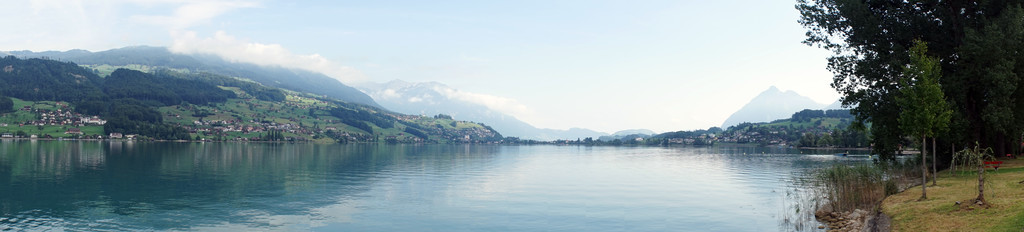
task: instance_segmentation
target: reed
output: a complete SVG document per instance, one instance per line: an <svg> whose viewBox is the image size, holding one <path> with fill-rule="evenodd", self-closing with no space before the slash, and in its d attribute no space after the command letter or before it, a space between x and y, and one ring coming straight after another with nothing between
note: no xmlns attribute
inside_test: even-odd
<svg viewBox="0 0 1024 232"><path fill-rule="evenodd" d="M911 159L903 162L898 161L882 162L875 164L863 164L849 165L839 164L818 170L813 175L819 196L825 200L819 207L818 211L846 212L856 209L871 210L887 196L899 192L921 178L921 173L917 171L920 166L915 165Z"/></svg>

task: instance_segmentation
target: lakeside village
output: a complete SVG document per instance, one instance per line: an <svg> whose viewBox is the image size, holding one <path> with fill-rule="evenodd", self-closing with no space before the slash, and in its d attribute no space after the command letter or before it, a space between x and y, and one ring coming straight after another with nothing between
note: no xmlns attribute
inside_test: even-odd
<svg viewBox="0 0 1024 232"><path fill-rule="evenodd" d="M34 114L36 115L35 119L13 122L6 122L0 123L0 138L45 138L49 139L66 137L69 138L100 139L104 137L97 134L87 135L83 132L82 127L94 127L103 126L107 122L98 116L92 115L85 115L71 111L66 103L60 102L55 102L54 109L36 108L31 105L27 105L16 110L22 112ZM123 135L119 133L110 133L109 138L122 138L133 139L137 135ZM60 127L66 136L53 136L60 132L59 129L47 130L53 127ZM44 132L29 134L27 131ZM54 133L44 133L48 131ZM14 117L17 118L26 118L24 117Z"/></svg>
<svg viewBox="0 0 1024 232"><path fill-rule="evenodd" d="M200 120L191 121L191 125L174 124L183 128L192 134L206 136L202 137L197 136L197 141L266 141L271 140L304 142L327 138L351 141L382 141L392 143L411 143L432 142L411 134L402 133L380 137L363 134L351 134L337 128L339 120L323 119L325 126L305 126L301 124L251 120L245 122L236 119L216 120ZM66 102L40 102L21 107L13 112L4 114L0 119L0 139L124 139L128 140L147 139L143 136L132 134L111 133L107 134L103 133L106 120L96 115L86 115L74 112ZM445 140L464 143L495 143L499 141L481 141L478 139L497 136L493 132L484 130L464 129L460 130L440 128L424 128L442 136ZM183 118L180 114L166 113L165 118ZM288 121L299 121L293 118Z"/></svg>
<svg viewBox="0 0 1024 232"><path fill-rule="evenodd" d="M596 139L592 138L586 138L574 140L557 140L550 142L526 141L516 141L520 143L533 144L587 145L670 146L708 146L718 144L745 144L763 146L786 147L843 148L865 148L869 146L869 133L848 128L853 118L813 118L811 119L784 119L769 123L743 123L724 130L714 127L704 130L670 132L654 135L635 134L620 136L603 136Z"/></svg>
<svg viewBox="0 0 1024 232"><path fill-rule="evenodd" d="M754 144L764 146L797 147L840 147L844 148L863 147L868 143L866 133L841 129L849 125L850 118L816 118L800 117L798 112L793 118L769 123L743 123L724 130L714 127L704 130L669 132L656 135L637 134L620 136L602 136L596 139L591 137L572 140L536 141L509 137L479 142L477 138L492 138L497 135L488 130L447 129L443 127L418 128L424 131L439 135L449 141L467 143L582 145L641 146L704 146L718 144ZM314 125L303 125L304 115L294 116L299 118L284 118L288 123L255 119L244 121L239 118L219 118L215 120L206 120L202 118L186 117L176 113L164 112L164 117L170 119L196 137L196 141L262 141L271 140L268 135L278 136L272 140L301 142L322 139L333 139L341 141L382 141L394 143L415 143L432 142L413 135L405 136L405 133L380 137L363 134L352 134L338 129L342 124L336 120L317 118ZM103 126L108 122L99 116L76 113L67 102L36 102L27 104L0 118L0 138L79 139L136 139L139 135L114 133L105 134ZM311 106L292 103L283 107L294 107L299 111ZM192 112L195 106L179 106L182 112ZM397 115L396 120L414 120L413 116Z"/></svg>

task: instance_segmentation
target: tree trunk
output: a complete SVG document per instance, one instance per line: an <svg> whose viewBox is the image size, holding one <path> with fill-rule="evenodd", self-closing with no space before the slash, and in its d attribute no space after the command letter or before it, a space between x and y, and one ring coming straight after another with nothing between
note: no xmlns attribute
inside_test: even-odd
<svg viewBox="0 0 1024 232"><path fill-rule="evenodd" d="M922 163L922 195L919 201L927 199L926 193L927 177L928 177L926 161L926 140L925 136L922 136L922 145L921 149Z"/></svg>
<svg viewBox="0 0 1024 232"><path fill-rule="evenodd" d="M979 158L979 160L977 160L978 164L978 192L979 194L976 201L980 203L981 204L987 205L987 203L984 197L984 175L983 177L984 169L984 161Z"/></svg>
<svg viewBox="0 0 1024 232"><path fill-rule="evenodd" d="M951 163L950 167L951 169L951 175L952 177L952 173L956 171L956 166L957 166L955 161L954 159ZM955 157L956 155L955 147L955 143L951 143L951 157Z"/></svg>
<svg viewBox="0 0 1024 232"><path fill-rule="evenodd" d="M933 163L932 182L932 186L936 186L937 184L937 162L936 153L937 153L935 137L933 137L932 140L933 149L932 150Z"/></svg>
<svg viewBox="0 0 1024 232"><path fill-rule="evenodd" d="M1007 154L1006 150L1008 150L1006 148L1008 144L1005 133L997 133L995 144L995 156L998 157L999 155L1003 155Z"/></svg>

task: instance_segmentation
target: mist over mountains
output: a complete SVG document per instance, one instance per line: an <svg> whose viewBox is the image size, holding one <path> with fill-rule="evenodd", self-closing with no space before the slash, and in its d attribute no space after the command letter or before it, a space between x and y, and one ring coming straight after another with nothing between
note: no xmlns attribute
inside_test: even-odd
<svg viewBox="0 0 1024 232"><path fill-rule="evenodd" d="M73 62L82 65L105 65L120 66L139 65L154 68L165 68L188 72L206 72L229 76L246 78L265 85L279 88L322 95L349 102L382 108L401 113L424 115L448 114L459 120L482 122L492 127L504 135L537 140L573 139L591 137L595 138L609 134L586 129L578 128L563 130L537 128L514 117L491 109L477 102L467 101L466 96L455 96L455 94L465 93L437 82L415 83L396 81L380 84L370 83L362 84L359 90L320 73L281 67L229 61L215 55L201 54L176 54L163 47L135 46L96 52L77 49L65 51L14 51L2 52L2 55L11 55L22 58L42 58Z"/></svg>
<svg viewBox="0 0 1024 232"><path fill-rule="evenodd" d="M194 54L190 55L174 53L163 47L136 46L97 52L82 50L31 52L27 51L11 51L4 54L24 58L45 58L73 62L83 65L113 65L118 66L137 65L191 72L207 72L221 75L246 78L268 86L326 96L348 102L383 108L400 113L431 116L439 114L451 115L456 119L484 123L506 136L545 141L560 139L598 138L602 136L625 136L637 134L651 135L656 133L649 130L629 130L610 134L582 128L563 130L537 128L512 116L470 99L474 96L488 96L458 90L438 82L425 82L415 83L396 80L385 83L364 83L355 88L321 73L290 68L229 61L215 55ZM842 105L837 101L829 105L818 103L793 91L782 91L772 86L754 98L724 121L722 129L745 122L765 122L786 118L803 109L839 109Z"/></svg>
<svg viewBox="0 0 1024 232"><path fill-rule="evenodd" d="M588 137L597 138L608 134L587 129L575 128L564 130L547 129L537 128L510 115L491 109L484 105L463 99L455 96L463 92L438 82L432 82L412 83L399 80L395 80L387 83L375 84L366 84L358 86L376 101L384 107L400 113L424 115L431 115L444 114L452 116L456 119L485 123L504 135L536 140L575 139Z"/></svg>
<svg viewBox="0 0 1024 232"><path fill-rule="evenodd" d="M185 70L191 72L207 72L221 75L247 78L265 85L285 89L322 95L349 102L371 106L380 107L373 99L360 91L324 74L303 70L238 62L232 62L215 55L192 55L172 53L167 48L161 47L135 46L96 52L82 50L31 52L33 51L10 51L5 55L13 55L20 58L45 58L72 62L82 65L98 65L105 64L118 66L133 65L139 65L180 70Z"/></svg>

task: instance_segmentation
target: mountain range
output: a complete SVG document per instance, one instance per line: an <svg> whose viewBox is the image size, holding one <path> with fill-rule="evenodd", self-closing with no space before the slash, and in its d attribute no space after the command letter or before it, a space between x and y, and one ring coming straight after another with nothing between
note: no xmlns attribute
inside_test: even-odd
<svg viewBox="0 0 1024 232"><path fill-rule="evenodd" d="M581 128L563 130L538 128L509 115L492 109L482 104L466 100L464 92L437 82L414 83L397 80L385 83L370 83L358 85L358 89L320 73L274 66L267 66L229 61L214 55L174 53L163 47L136 46L97 52L81 50L33 52L29 51L12 51L0 53L23 58L43 58L74 62L81 65L142 66L156 69L163 68L189 73L209 73L247 79L267 86L300 92L306 92L333 98L347 102L382 108L399 113L431 116L441 114L452 115L455 119L485 123L504 135L535 140L577 139L590 137L596 138L610 134ZM839 109L842 105L837 101L827 106L814 101L793 91L782 91L772 85L723 121L722 129L745 122L766 122L789 117L792 113L805 109ZM631 130L616 133L610 136L623 136L637 134L655 134L649 130Z"/></svg>
<svg viewBox="0 0 1024 232"><path fill-rule="evenodd" d="M304 92L286 91L273 87L268 87L244 78L224 76L205 72L180 72L169 69L157 69L147 72L124 68L118 68L108 74L75 63L40 58L20 59L14 56L0 57L0 130L28 138L30 134L39 138L103 138L108 136L118 138L122 135L139 135L143 138L160 140L271 141L317 141L321 142L458 143L500 142L502 138L500 134L487 126L465 121L455 121L450 118L403 115L371 106L349 102Z"/></svg>
<svg viewBox="0 0 1024 232"><path fill-rule="evenodd" d="M723 129L746 122L768 122L779 119L789 118L794 113L806 109L838 109L842 108L841 102L837 101L831 104L827 105L816 102L809 98L801 95L793 91L781 91L776 86L772 86L755 97L740 109L728 117L722 125Z"/></svg>
<svg viewBox="0 0 1024 232"><path fill-rule="evenodd" d="M320 73L289 68L232 62L215 55L194 54L194 55L173 53L163 47L135 46L96 52L82 50L31 52L33 51L10 51L5 55L11 55L21 58L43 58L73 62L80 65L102 65L121 66L138 65L159 68L165 68L190 72L205 72L234 77L242 77L265 85L294 91L311 93L330 97L344 101L376 107L380 107L373 99L362 92L335 79Z"/></svg>
<svg viewBox="0 0 1024 232"><path fill-rule="evenodd" d="M11 55L21 58L42 58L73 62L80 65L93 66L108 65L118 67L140 66L155 69L165 68L188 73L209 73L252 80L263 85L300 92L306 92L329 97L352 103L388 109L396 112L419 115L430 115L445 114L454 116L459 120L483 122L505 135L538 140L572 139L604 136L609 134L586 129L578 128L563 130L537 128L514 117L488 108L483 105L454 98L451 94L460 91L437 82L415 83L397 81L381 84L363 84L359 90L320 73L281 67L232 62L215 55L174 53L163 47L135 46L96 52L81 50L33 52L29 51L7 51L0 54Z"/></svg>
<svg viewBox="0 0 1024 232"><path fill-rule="evenodd" d="M518 137L522 139L545 140L568 139L572 140L590 137L597 138L608 134L587 129L575 128L564 130L537 128L510 115L493 110L484 105L460 99L456 95L463 92L438 82L430 82L414 83L396 80L387 83L367 84L358 86L378 103L387 108L397 112L418 115L431 115L444 114L452 116L456 119L485 123L506 136Z"/></svg>

